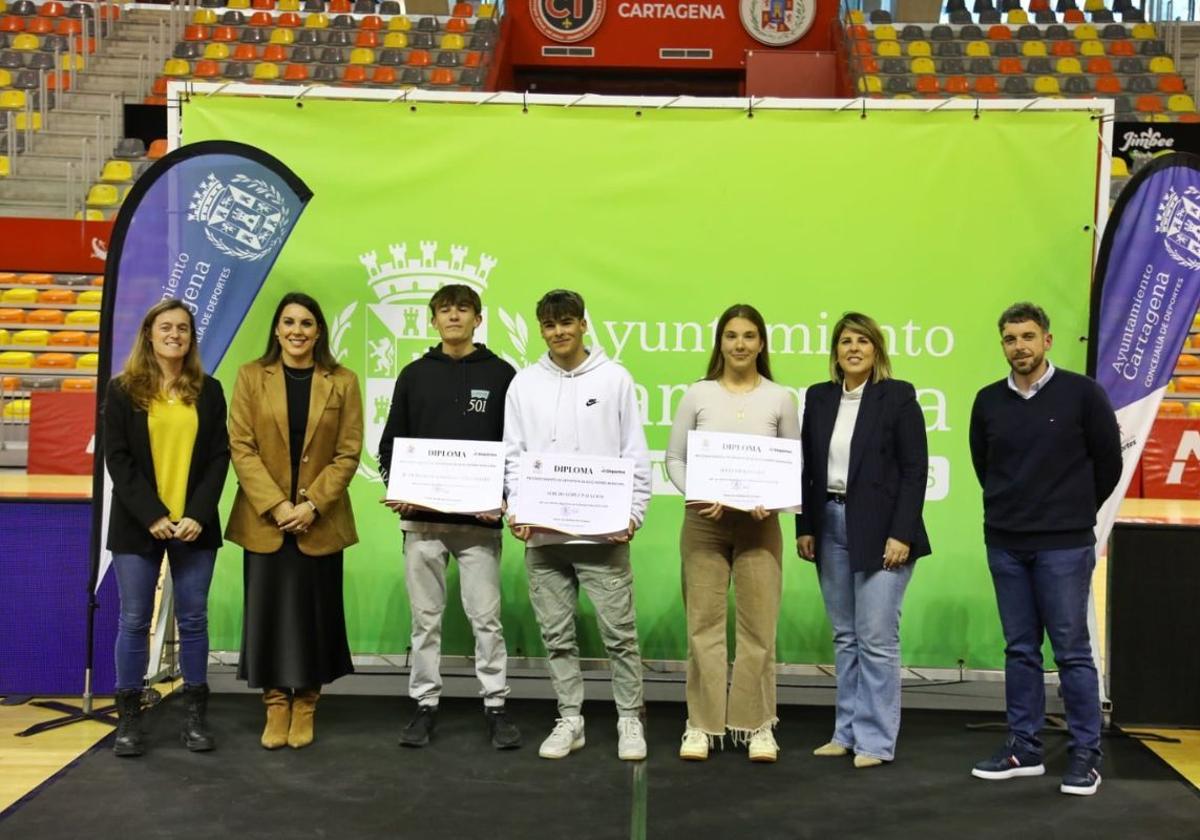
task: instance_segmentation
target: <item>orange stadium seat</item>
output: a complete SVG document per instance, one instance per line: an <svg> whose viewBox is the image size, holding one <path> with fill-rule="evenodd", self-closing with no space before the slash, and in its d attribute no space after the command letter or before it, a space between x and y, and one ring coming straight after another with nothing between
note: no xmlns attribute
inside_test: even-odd
<svg viewBox="0 0 1200 840"><path fill-rule="evenodd" d="M423 49L414 49L409 52L407 64L414 67L420 67L429 66L432 62L429 52Z"/></svg>
<svg viewBox="0 0 1200 840"><path fill-rule="evenodd" d="M100 342L100 336L99 332L91 332L87 334L88 338L87 342L89 347L98 347Z"/></svg>
<svg viewBox="0 0 1200 840"><path fill-rule="evenodd" d="M459 2L454 5L451 13L453 17L462 18L468 18L474 16L474 11L471 4L466 2Z"/></svg>
<svg viewBox="0 0 1200 840"><path fill-rule="evenodd" d="M268 62L283 62L287 60L287 52L283 45L273 44L269 44L262 50L262 60Z"/></svg>
<svg viewBox="0 0 1200 840"><path fill-rule="evenodd" d="M336 14L348 14L352 12L352 5L351 0L330 0L329 5L329 12Z"/></svg>
<svg viewBox="0 0 1200 840"><path fill-rule="evenodd" d="M372 84L391 86L396 84L397 80L396 72L394 68L389 66L376 66L373 71L370 80Z"/></svg>
<svg viewBox="0 0 1200 840"><path fill-rule="evenodd" d="M55 33L64 36L77 36L82 34L82 20L75 18L62 17L58 19L55 25Z"/></svg>
<svg viewBox="0 0 1200 840"><path fill-rule="evenodd" d="M211 29L206 26L195 24L190 24L185 27L183 35L183 40L187 42L200 41L205 41L209 39L211 35Z"/></svg>
<svg viewBox="0 0 1200 840"><path fill-rule="evenodd" d="M44 17L51 17L53 18L62 17L67 13L62 3L55 0L51 0L42 4L39 10L39 14Z"/></svg>
<svg viewBox="0 0 1200 840"><path fill-rule="evenodd" d="M1023 74L1024 69L1020 59L1011 57L1001 58L998 63L998 72L1003 75L1016 75Z"/></svg>
<svg viewBox="0 0 1200 840"><path fill-rule="evenodd" d="M216 60L206 59L200 59L196 64L193 71L193 75L199 79L203 79L216 78L220 76L220 66Z"/></svg>
<svg viewBox="0 0 1200 840"><path fill-rule="evenodd" d="M468 32L468 25L466 20L462 18L452 18L446 21L445 31L452 33L464 33ZM910 52L910 55L914 54Z"/></svg>
<svg viewBox="0 0 1200 840"><path fill-rule="evenodd" d="M915 88L918 93L925 94L938 94L940 90L937 77L933 75L922 75L915 80Z"/></svg>
<svg viewBox="0 0 1200 840"><path fill-rule="evenodd" d="M11 324L15 324L24 323L26 319L26 314L24 310L12 308L0 308L0 323Z"/></svg>
<svg viewBox="0 0 1200 840"><path fill-rule="evenodd" d="M1121 85L1120 81L1117 77L1109 74L1095 76L1095 91L1099 94L1119 94L1121 91Z"/></svg>
<svg viewBox="0 0 1200 840"><path fill-rule="evenodd" d="M1183 403L1175 401L1169 401L1165 400L1161 402L1157 411L1157 416L1162 417L1182 417L1186 416L1186 409Z"/></svg>
<svg viewBox="0 0 1200 840"><path fill-rule="evenodd" d="M87 333L80 331L57 331L49 335L49 344L53 346L87 346Z"/></svg>
<svg viewBox="0 0 1200 840"><path fill-rule="evenodd" d="M0 19L0 32L23 32L25 28L24 19L16 16L5 16Z"/></svg>
<svg viewBox="0 0 1200 840"><path fill-rule="evenodd" d="M1006 26L997 24L990 27L987 31L987 39L993 41L1006 41L1012 39L1012 31Z"/></svg>
<svg viewBox="0 0 1200 840"><path fill-rule="evenodd" d="M295 12L286 12L275 18L276 26L287 28L300 28L303 24L303 20L301 16Z"/></svg>
<svg viewBox="0 0 1200 840"><path fill-rule="evenodd" d="M68 377L61 380L60 387L62 391L94 391L96 387L96 382L94 378L88 377Z"/></svg>
<svg viewBox="0 0 1200 840"><path fill-rule="evenodd" d="M1068 24L1083 24L1086 20L1084 13L1079 8L1069 8L1064 11L1063 16L1063 23Z"/></svg>
<svg viewBox="0 0 1200 840"><path fill-rule="evenodd" d="M238 44L233 53L232 58L236 61L257 61L259 57L258 52L254 45L250 44Z"/></svg>
<svg viewBox="0 0 1200 840"><path fill-rule="evenodd" d="M65 315L63 311L55 309L38 309L28 313L27 323L33 324L60 325L65 322Z"/></svg>
<svg viewBox="0 0 1200 840"><path fill-rule="evenodd" d="M1160 113L1165 109L1161 98L1157 95L1143 95L1136 98L1134 107L1138 112L1147 113Z"/></svg>
<svg viewBox="0 0 1200 840"><path fill-rule="evenodd" d="M1094 56L1089 58L1086 66L1086 70L1089 74L1100 75L1113 74L1113 69L1112 62L1107 57L1101 56Z"/></svg>
<svg viewBox="0 0 1200 840"><path fill-rule="evenodd" d="M463 66L467 68L473 68L481 66L482 62L482 53L478 51L470 51L465 54ZM874 59L870 60L874 63Z"/></svg>
<svg viewBox="0 0 1200 840"><path fill-rule="evenodd" d="M103 275L96 275L90 280L90 285L100 287L104 285L104 279Z"/></svg>
<svg viewBox="0 0 1200 840"><path fill-rule="evenodd" d="M54 21L48 18L40 17L36 17L28 20L26 26L26 32L36 34L48 34L53 32L54 26Z"/></svg>
<svg viewBox="0 0 1200 840"><path fill-rule="evenodd" d="M367 81L367 74L366 67L362 65L351 65L346 67L341 81L346 84L358 84Z"/></svg>
<svg viewBox="0 0 1200 840"><path fill-rule="evenodd" d="M362 48L374 48L380 46L380 39L378 33L374 31L359 31L355 39L354 46Z"/></svg>
<svg viewBox="0 0 1200 840"><path fill-rule="evenodd" d="M262 10L271 11L275 9L275 0L252 0L251 7L256 10Z"/></svg>
<svg viewBox="0 0 1200 840"><path fill-rule="evenodd" d="M948 76L944 82L944 90L950 94L968 94L971 90L966 76Z"/></svg>
<svg viewBox="0 0 1200 840"><path fill-rule="evenodd" d="M287 81L306 81L309 77L309 73L306 65L302 64L287 64L284 69L282 78Z"/></svg>
<svg viewBox="0 0 1200 840"><path fill-rule="evenodd" d="M1186 87L1182 77L1176 74L1164 74L1158 77L1157 88L1159 92L1166 93L1181 93L1186 91Z"/></svg>
<svg viewBox="0 0 1200 840"><path fill-rule="evenodd" d="M865 40L870 38L870 32L866 26L861 24L855 24L847 27L847 32L850 38L854 40Z"/></svg>
<svg viewBox="0 0 1200 840"><path fill-rule="evenodd" d="M212 40L218 42L234 42L238 40L238 34L236 28L228 25L222 25L214 28L212 35Z"/></svg>
<svg viewBox="0 0 1200 840"><path fill-rule="evenodd" d="M430 84L434 86L441 86L452 85L455 81L453 72L449 69L440 67L434 69L430 77Z"/></svg>
<svg viewBox="0 0 1200 840"><path fill-rule="evenodd" d="M76 298L75 293L68 289L49 289L38 292L38 303L44 304L71 305L75 303Z"/></svg>
<svg viewBox="0 0 1200 840"><path fill-rule="evenodd" d="M24 273L16 277L15 282L24 285L54 285L54 275L47 273Z"/></svg>
<svg viewBox="0 0 1200 840"><path fill-rule="evenodd" d="M1058 41L1054 41L1051 47L1051 54L1057 57L1073 57L1077 55L1078 51L1076 42L1067 40L1062 40Z"/></svg>
<svg viewBox="0 0 1200 840"><path fill-rule="evenodd" d="M879 73L879 65L877 60L872 56L862 57L859 63L859 71L863 74L875 74ZM467 60L472 56L478 57L478 53L470 52L464 58L464 66L477 66L466 64Z"/></svg>
<svg viewBox="0 0 1200 840"><path fill-rule="evenodd" d="M383 19L377 15L368 15L359 20L359 29L365 31L379 31L385 29Z"/></svg>
<svg viewBox="0 0 1200 840"><path fill-rule="evenodd" d="M0 284L14 284L20 282L17 274L9 272L0 272Z"/></svg>
<svg viewBox="0 0 1200 840"><path fill-rule="evenodd" d="M262 28L274 26L274 19L269 13L260 11L252 13L246 25L251 27Z"/></svg>
<svg viewBox="0 0 1200 840"><path fill-rule="evenodd" d="M1108 55L1116 57L1128 57L1135 56L1137 53L1132 42L1127 40L1118 40L1108 43Z"/></svg>
<svg viewBox="0 0 1200 840"><path fill-rule="evenodd" d="M994 76L976 76L974 84L974 90L977 94L989 96L999 94L999 88L998 81Z"/></svg>
<svg viewBox="0 0 1200 840"><path fill-rule="evenodd" d="M21 378L18 376L10 375L6 375L0 378L0 391L9 392L19 390L21 383Z"/></svg>
<svg viewBox="0 0 1200 840"><path fill-rule="evenodd" d="M74 368L76 365L76 358L74 354L58 352L47 352L38 354L34 360L33 367L42 368Z"/></svg>

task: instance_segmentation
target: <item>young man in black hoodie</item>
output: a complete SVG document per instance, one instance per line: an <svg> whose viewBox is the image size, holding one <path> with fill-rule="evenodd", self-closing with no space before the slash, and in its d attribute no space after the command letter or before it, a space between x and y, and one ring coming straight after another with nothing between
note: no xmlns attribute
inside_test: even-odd
<svg viewBox="0 0 1200 840"><path fill-rule="evenodd" d="M1002 347L1011 369L1009 376L982 389L976 396L970 423L970 447L974 467L983 490L985 544L1006 642L1006 698L1009 738L996 755L975 765L973 776L991 780L1043 775L1041 730L1044 719L1043 635L1049 635L1058 668L1070 739L1070 760L1059 789L1066 794L1091 795L1099 786L1101 715L1097 676L1088 630L1088 603L1095 560L1095 514L1115 488L1122 472L1120 432L1112 406L1101 387L1088 377L1054 367L1045 356L1053 343L1046 312L1031 303L1018 303L1004 312L999 320Z"/></svg>
<svg viewBox="0 0 1200 840"><path fill-rule="evenodd" d="M425 747L434 731L442 684L440 672L442 614L446 605L445 571L451 554L459 563L462 602L475 636L475 664L492 744L499 750L519 747L522 739L516 726L506 717L504 705L509 691L506 674L507 654L500 621L500 590L499 567L502 531L499 516L441 514L398 502L384 502L401 516L400 526L404 533L405 576L412 616L410 695L418 704L416 714L400 735L401 746ZM429 303L433 321L442 342L400 371L379 448L378 462L386 483L396 437L502 441L506 391L516 371L482 344L473 343L474 332L481 323L481 300L469 286L454 284L439 288Z"/></svg>

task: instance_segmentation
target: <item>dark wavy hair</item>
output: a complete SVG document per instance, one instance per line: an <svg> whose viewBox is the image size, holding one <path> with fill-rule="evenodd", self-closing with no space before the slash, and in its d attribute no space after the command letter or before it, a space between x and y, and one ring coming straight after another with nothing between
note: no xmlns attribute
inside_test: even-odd
<svg viewBox="0 0 1200 840"><path fill-rule="evenodd" d="M727 309L718 320L714 335L714 343L704 380L715 380L720 378L724 370L724 359L721 349L721 337L729 321L735 318L743 318L752 322L758 331L762 341L762 348L756 359L756 370L764 379L773 380L770 369L767 331L763 317L756 308L748 304L735 304Z"/></svg>
<svg viewBox="0 0 1200 840"><path fill-rule="evenodd" d="M317 365L326 370L332 371L338 368L339 364L330 349L326 319L320 306L314 298L302 292L289 292L283 296L277 306L270 324L266 348L259 360L263 365L272 364L281 358L281 348L275 332L283 311L288 305L297 304L308 310L313 316L319 331L314 346L314 359Z"/></svg>

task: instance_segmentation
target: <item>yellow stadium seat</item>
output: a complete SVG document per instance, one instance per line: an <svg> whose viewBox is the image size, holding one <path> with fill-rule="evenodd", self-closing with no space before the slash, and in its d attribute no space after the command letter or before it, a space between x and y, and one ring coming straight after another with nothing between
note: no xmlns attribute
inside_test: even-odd
<svg viewBox="0 0 1200 840"><path fill-rule="evenodd" d="M99 221L105 221L105 215L101 210L95 209L88 209L84 211L76 211L74 215L74 220Z"/></svg>
<svg viewBox="0 0 1200 840"><path fill-rule="evenodd" d="M33 367L34 353L26 351L4 351L0 353L0 367L7 368L28 368Z"/></svg>
<svg viewBox="0 0 1200 840"><path fill-rule="evenodd" d="M237 10L243 10L248 9L252 6L250 0L227 0L226 5L226 9Z"/></svg>
<svg viewBox="0 0 1200 840"><path fill-rule="evenodd" d="M1057 78L1050 76L1041 76L1034 80L1034 92L1040 95L1053 95L1061 93L1060 88Z"/></svg>
<svg viewBox="0 0 1200 840"><path fill-rule="evenodd" d="M79 310L66 313L64 320L64 324L74 326L98 326L100 321L100 312L96 310Z"/></svg>
<svg viewBox="0 0 1200 840"><path fill-rule="evenodd" d="M76 367L80 369L96 369L98 366L98 353L89 353L79 356L76 362Z"/></svg>
<svg viewBox="0 0 1200 840"><path fill-rule="evenodd" d="M30 114L22 113L15 114L14 127L18 130L25 130L28 128L33 131L41 131L42 127L42 115L38 112L34 112Z"/></svg>
<svg viewBox="0 0 1200 840"><path fill-rule="evenodd" d="M0 329L0 346L5 346L11 344L11 334L9 330L5 329Z"/></svg>
<svg viewBox="0 0 1200 840"><path fill-rule="evenodd" d="M937 72L932 58L922 57L911 60L911 72L914 74L932 74Z"/></svg>
<svg viewBox="0 0 1200 840"><path fill-rule="evenodd" d="M164 61L163 75L170 77L184 77L190 75L191 69L189 62L185 59L171 58Z"/></svg>
<svg viewBox="0 0 1200 840"><path fill-rule="evenodd" d="M1127 165L1125 160L1117 155L1112 157L1110 173L1111 177L1128 177L1129 173Z"/></svg>
<svg viewBox="0 0 1200 840"><path fill-rule="evenodd" d="M15 332L12 337L12 343L17 345L30 346L48 346L50 338L50 332L43 329L26 329Z"/></svg>
<svg viewBox="0 0 1200 840"><path fill-rule="evenodd" d="M873 31L874 38L879 41L888 40L897 40L897 34L895 29L891 24L877 25Z"/></svg>
<svg viewBox="0 0 1200 840"><path fill-rule="evenodd" d="M37 290L28 288L14 288L4 290L0 295L0 300L5 304L31 304L37 302Z"/></svg>
<svg viewBox="0 0 1200 840"><path fill-rule="evenodd" d="M60 65L59 69L68 70L81 71L85 69L85 60L82 54L75 54L72 61L72 55L61 55L59 63Z"/></svg>
<svg viewBox="0 0 1200 840"><path fill-rule="evenodd" d="M101 181L108 183L122 183L132 181L133 177L133 171L131 163L125 160L108 160L104 166L101 175Z"/></svg>
<svg viewBox="0 0 1200 840"><path fill-rule="evenodd" d="M1148 67L1151 73L1161 74L1170 73L1175 73L1176 71L1174 63L1171 57L1165 56L1156 56L1150 60Z"/></svg>
<svg viewBox="0 0 1200 840"><path fill-rule="evenodd" d="M21 90L2 90L0 93L0 109L7 110L23 110L26 106L27 101L25 92Z"/></svg>
<svg viewBox="0 0 1200 840"><path fill-rule="evenodd" d="M1008 12L1006 22L1011 25L1023 25L1029 23L1028 15L1024 9L1014 9Z"/></svg>
<svg viewBox="0 0 1200 840"><path fill-rule="evenodd" d="M1088 13L1089 13L1106 9L1105 0L1085 0L1083 10Z"/></svg>
<svg viewBox="0 0 1200 840"><path fill-rule="evenodd" d="M374 63L375 59L375 54L373 50L368 48L356 48L351 50L349 60L350 65L369 65Z"/></svg>
<svg viewBox="0 0 1200 840"><path fill-rule="evenodd" d="M28 419L30 415L31 400L23 398L6 402L4 407L3 414L4 418L10 420Z"/></svg>
<svg viewBox="0 0 1200 840"><path fill-rule="evenodd" d="M29 312L26 321L30 324L43 324L60 325L65 322L65 317L63 311L56 309L40 309Z"/></svg>
<svg viewBox="0 0 1200 840"><path fill-rule="evenodd" d="M1131 32L1131 38L1138 40L1153 40L1157 38L1156 32L1152 23L1138 23L1133 26Z"/></svg>
<svg viewBox="0 0 1200 840"><path fill-rule="evenodd" d="M1079 60L1073 57L1062 57L1056 63L1056 73L1060 75L1068 75L1081 74L1083 71Z"/></svg>
<svg viewBox="0 0 1200 840"><path fill-rule="evenodd" d="M278 79L280 74L278 65L272 62L260 62L253 67L253 79L260 81L272 81Z"/></svg>
<svg viewBox="0 0 1200 840"><path fill-rule="evenodd" d="M878 76L872 75L867 75L859 78L858 83L858 91L861 93L882 93L882 88L881 81Z"/></svg>
<svg viewBox="0 0 1200 840"><path fill-rule="evenodd" d="M99 207L116 207L120 202L120 195L117 187L109 184L94 184L88 191L86 202L88 206Z"/></svg>
<svg viewBox="0 0 1200 840"><path fill-rule="evenodd" d="M229 59L230 53L230 49L226 43L218 42L211 42L205 45L203 56L204 59L222 61Z"/></svg>
<svg viewBox="0 0 1200 840"><path fill-rule="evenodd" d="M10 87L12 79L11 74L7 69L0 68L0 88Z"/></svg>
<svg viewBox="0 0 1200 840"><path fill-rule="evenodd" d="M968 57L989 57L991 53L990 47L987 41L980 40L978 41L972 41L967 43L965 52Z"/></svg>
<svg viewBox="0 0 1200 840"><path fill-rule="evenodd" d="M280 45L290 45L294 43L295 36L292 28L281 27L273 30L268 43Z"/></svg>
<svg viewBox="0 0 1200 840"><path fill-rule="evenodd" d="M1172 94L1168 99L1167 104L1167 109L1172 112L1181 113L1196 112L1196 106L1191 94Z"/></svg>
<svg viewBox="0 0 1200 840"><path fill-rule="evenodd" d="M1046 44L1042 41L1026 41L1022 43L1022 55L1029 57L1043 57L1047 55Z"/></svg>
<svg viewBox="0 0 1200 840"><path fill-rule="evenodd" d="M409 18L404 15L395 15L389 19L387 30L394 32L406 32L412 29L412 24Z"/></svg>
<svg viewBox="0 0 1200 840"><path fill-rule="evenodd" d="M906 53L910 58L925 57L929 57L932 53L928 41L918 40L907 42L906 47Z"/></svg>
<svg viewBox="0 0 1200 840"><path fill-rule="evenodd" d="M102 302L103 294L103 289L89 289L78 293L76 300L76 305L98 305Z"/></svg>
<svg viewBox="0 0 1200 840"><path fill-rule="evenodd" d="M1076 40L1095 40L1099 37L1098 32L1095 26L1091 24L1079 24L1075 26L1073 34Z"/></svg>
<svg viewBox="0 0 1200 840"><path fill-rule="evenodd" d="M396 48L403 49L408 47L408 37L406 33L402 32L389 32L384 36L383 45L386 48Z"/></svg>
<svg viewBox="0 0 1200 840"><path fill-rule="evenodd" d="M445 50L463 50L465 45L463 35L455 33L449 33L442 36L440 43L440 49Z"/></svg>
<svg viewBox="0 0 1200 840"><path fill-rule="evenodd" d="M1104 46L1102 42L1098 40L1089 40L1081 42L1080 50L1081 55L1089 57L1105 56L1105 51Z"/></svg>
<svg viewBox="0 0 1200 840"><path fill-rule="evenodd" d="M850 10L848 18L848 22L851 24L865 24L866 22L865 16L861 10Z"/></svg>
<svg viewBox="0 0 1200 840"><path fill-rule="evenodd" d="M493 18L495 14L495 4L484 3L477 7L476 14L477 18L488 19Z"/></svg>
<svg viewBox="0 0 1200 840"><path fill-rule="evenodd" d="M213 9L205 8L200 8L195 11L192 17L192 23L200 25L210 26L217 23L218 17Z"/></svg>
<svg viewBox="0 0 1200 840"><path fill-rule="evenodd" d="M9 159L7 155L0 155L0 177L7 177L11 172Z"/></svg>
<svg viewBox="0 0 1200 840"><path fill-rule="evenodd" d="M314 13L307 15L304 19L304 24L306 28L323 29L329 27L329 19L327 15L323 13Z"/></svg>
<svg viewBox="0 0 1200 840"><path fill-rule="evenodd" d="M883 41L877 43L877 54L881 57L900 57L902 53L899 43L895 41Z"/></svg>
<svg viewBox="0 0 1200 840"><path fill-rule="evenodd" d="M40 39L36 35L25 32L17 35L11 41L10 48L14 50L25 51L36 51L40 45Z"/></svg>
<svg viewBox="0 0 1200 840"><path fill-rule="evenodd" d="M277 10L281 12L298 12L301 8L300 0L279 0L276 6Z"/></svg>

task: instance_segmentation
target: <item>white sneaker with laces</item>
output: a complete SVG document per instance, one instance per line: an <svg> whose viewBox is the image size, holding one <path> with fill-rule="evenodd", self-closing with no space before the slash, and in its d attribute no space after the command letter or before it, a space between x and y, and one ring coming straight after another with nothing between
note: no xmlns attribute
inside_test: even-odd
<svg viewBox="0 0 1200 840"><path fill-rule="evenodd" d="M623 760L642 760L646 758L647 750L642 723L638 717L619 717L617 722L618 740L618 757Z"/></svg>
<svg viewBox="0 0 1200 840"><path fill-rule="evenodd" d="M561 759L585 746L584 721L583 716L568 716L557 719L554 728L550 734L542 743L539 749L539 756L548 759Z"/></svg>
<svg viewBox="0 0 1200 840"><path fill-rule="evenodd" d="M679 757L684 760L697 761L707 760L709 753L709 737L702 731L689 725L685 725L685 731L683 735L679 753Z"/></svg>
<svg viewBox="0 0 1200 840"><path fill-rule="evenodd" d="M779 749L770 727L764 727L753 734L749 742L748 751L750 762L776 762Z"/></svg>

